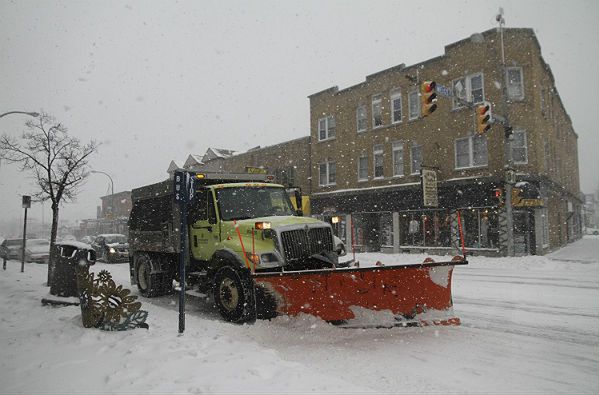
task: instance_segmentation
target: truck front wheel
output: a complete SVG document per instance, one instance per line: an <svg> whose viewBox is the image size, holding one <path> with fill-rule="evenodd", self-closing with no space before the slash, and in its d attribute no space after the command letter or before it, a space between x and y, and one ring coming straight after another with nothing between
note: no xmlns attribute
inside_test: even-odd
<svg viewBox="0 0 599 395"><path fill-rule="evenodd" d="M256 317L255 298L253 282L248 274L240 270L236 270L229 266L225 266L218 270L214 279L214 290L213 294L215 303L220 312L221 316L226 320L231 322L240 323L254 321Z"/></svg>

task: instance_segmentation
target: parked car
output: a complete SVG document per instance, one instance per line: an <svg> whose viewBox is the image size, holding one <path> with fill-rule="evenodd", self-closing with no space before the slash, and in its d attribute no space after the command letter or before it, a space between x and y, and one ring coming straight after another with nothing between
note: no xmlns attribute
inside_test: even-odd
<svg viewBox="0 0 599 395"><path fill-rule="evenodd" d="M20 255L19 251L22 249L22 239L4 239L0 245L0 258L6 259L8 260L13 259L17 259Z"/></svg>
<svg viewBox="0 0 599 395"><path fill-rule="evenodd" d="M126 236L121 234L99 234L91 245L95 250L99 260L101 260L107 263L122 262L127 262L129 258L129 245Z"/></svg>
<svg viewBox="0 0 599 395"><path fill-rule="evenodd" d="M25 254L25 262L47 263L49 262L50 248L50 242L45 239L27 239L26 243ZM22 260L22 248L17 249L17 259Z"/></svg>

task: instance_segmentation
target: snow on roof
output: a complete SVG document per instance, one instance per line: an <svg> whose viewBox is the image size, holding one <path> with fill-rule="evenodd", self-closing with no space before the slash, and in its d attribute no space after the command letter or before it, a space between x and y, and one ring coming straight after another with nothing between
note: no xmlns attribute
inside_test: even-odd
<svg viewBox="0 0 599 395"><path fill-rule="evenodd" d="M216 156L222 158L226 158L231 156L236 152L232 150L231 150L216 148L209 148Z"/></svg>
<svg viewBox="0 0 599 395"><path fill-rule="evenodd" d="M86 249L91 250L93 249L90 244L85 243L76 241L66 241L62 242L57 242L56 245L62 246L73 247L77 249Z"/></svg>

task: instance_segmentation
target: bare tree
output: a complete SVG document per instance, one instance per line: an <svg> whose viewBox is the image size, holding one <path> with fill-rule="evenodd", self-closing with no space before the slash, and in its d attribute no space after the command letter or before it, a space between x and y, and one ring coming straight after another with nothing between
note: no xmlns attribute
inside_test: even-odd
<svg viewBox="0 0 599 395"><path fill-rule="evenodd" d="M69 134L66 127L47 114L42 112L37 118L26 122L27 129L22 135L21 139L6 135L0 136L0 158L18 165L22 171L31 172L39 188L37 192L33 194L33 199L37 201L51 201L52 217L51 238L50 243L52 252L56 240L59 216L59 208L62 203L71 202L78 193L81 186L89 174L88 167L88 161L90 156L98 150L98 143L93 140L86 144L82 144L79 139ZM50 283L52 265L48 265Z"/></svg>

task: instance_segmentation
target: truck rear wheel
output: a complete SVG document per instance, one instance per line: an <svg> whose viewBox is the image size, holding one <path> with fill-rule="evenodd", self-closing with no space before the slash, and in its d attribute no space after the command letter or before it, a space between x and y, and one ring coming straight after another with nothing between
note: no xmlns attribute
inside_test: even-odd
<svg viewBox="0 0 599 395"><path fill-rule="evenodd" d="M138 260L136 273L137 279L137 285L140 293L146 297L153 297L162 295L162 286L160 274L152 274L151 258L147 255L142 255Z"/></svg>
<svg viewBox="0 0 599 395"><path fill-rule="evenodd" d="M229 266L225 266L218 270L214 279L214 290L213 294L215 303L220 312L221 316L226 320L231 322L240 323L256 320L256 314L255 297L253 281L247 273L235 269Z"/></svg>

